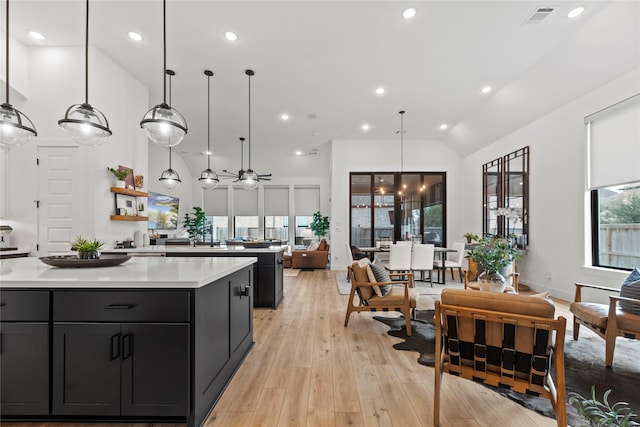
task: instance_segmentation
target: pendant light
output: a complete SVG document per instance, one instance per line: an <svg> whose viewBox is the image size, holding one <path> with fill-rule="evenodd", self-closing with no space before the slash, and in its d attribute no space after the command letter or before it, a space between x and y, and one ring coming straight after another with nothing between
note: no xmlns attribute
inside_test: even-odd
<svg viewBox="0 0 640 427"><path fill-rule="evenodd" d="M5 102L0 105L0 147L7 149L30 141L33 136L38 136L34 125L29 118L10 104L9 99L10 88L9 79L9 0L6 0L6 20L5 24L6 32L6 72L5 77L6 95Z"/></svg>
<svg viewBox="0 0 640 427"><path fill-rule="evenodd" d="M244 71L248 78L248 169L240 174L240 182L243 187L248 190L252 190L256 188L260 180L269 180L268 178L272 174L257 175L251 168L251 77L255 74L253 70L249 69Z"/></svg>
<svg viewBox="0 0 640 427"><path fill-rule="evenodd" d="M217 173L210 168L211 151L210 144L210 92L211 94L210 85L210 79L214 72L205 69L204 73L207 77L207 91L208 89L207 104L207 169L202 172L199 180L201 187L205 190L211 190L217 187L219 183L219 179Z"/></svg>
<svg viewBox="0 0 640 427"><path fill-rule="evenodd" d="M173 189L177 188L180 184L181 180L178 173L171 168L171 163L172 147L169 147L169 167L167 170L163 171L159 180L164 187L168 189Z"/></svg>
<svg viewBox="0 0 640 427"><path fill-rule="evenodd" d="M171 164L172 166L172 147L169 147L169 167L167 170L163 171L159 180L164 187L168 189L173 189L177 188L181 184L181 180L178 173L172 169ZM165 74L168 76L169 84L169 102L171 102L171 79L176 73L172 70L165 70ZM166 84L166 77L165 75L165 86Z"/></svg>
<svg viewBox="0 0 640 427"><path fill-rule="evenodd" d="M88 102L88 80L89 76L88 65L89 10L89 0L86 0L85 43L85 99L84 103L70 106L67 110L64 118L57 122L63 129L69 133L74 141L81 145L92 146L100 145L112 134L107 120L103 113L91 106Z"/></svg>
<svg viewBox="0 0 640 427"><path fill-rule="evenodd" d="M145 115L140 123L141 128L143 128L151 141L162 147L172 147L180 144L187 132L187 126L186 121L180 112L170 106L171 100L168 105L166 101L167 90L165 78L163 85L163 102L150 109ZM163 0L163 78L166 68L166 0Z"/></svg>

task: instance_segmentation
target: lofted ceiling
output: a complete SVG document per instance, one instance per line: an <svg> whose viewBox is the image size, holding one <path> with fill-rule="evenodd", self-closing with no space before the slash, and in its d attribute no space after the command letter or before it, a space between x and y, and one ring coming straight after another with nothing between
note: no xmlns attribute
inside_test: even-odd
<svg viewBox="0 0 640 427"><path fill-rule="evenodd" d="M558 1L547 4L534 1L211 1L167 0L167 67L175 70L172 103L187 119L190 132L176 151L182 153L193 175L200 175L207 138L205 69L212 69L212 143L215 155L239 157L238 137L247 136L248 106L247 67L256 71L252 81L252 150L255 163L267 154L284 159L299 150L306 154L326 150L332 139L395 139L399 126L398 110L405 110L405 139L441 140L463 157L635 67L640 65L640 1ZM90 42L149 88L151 106L162 101L162 0L91 0ZM23 44L41 46L78 46L84 43L84 0L47 1L15 0L11 3L11 34ZM540 6L556 8L543 20L535 24L525 22ZM571 20L566 14L577 5L586 7L582 15ZM414 6L418 14L408 21L402 17L403 9ZM27 35L28 30L40 31L47 39L38 42ZM237 33L238 41L230 42L222 36L227 30ZM135 30L145 39L134 43L126 34ZM495 88L488 95L480 92L485 84ZM374 92L380 85L387 91L381 96ZM286 122L279 118L284 112L291 117ZM366 132L360 128L364 123L370 124ZM441 131L440 124L447 123L449 128Z"/></svg>

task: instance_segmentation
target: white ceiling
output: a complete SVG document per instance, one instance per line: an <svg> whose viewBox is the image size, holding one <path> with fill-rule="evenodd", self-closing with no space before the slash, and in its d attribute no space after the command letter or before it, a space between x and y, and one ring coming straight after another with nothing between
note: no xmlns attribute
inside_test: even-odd
<svg viewBox="0 0 640 427"><path fill-rule="evenodd" d="M256 71L252 81L252 149L254 160L265 153L285 157L297 151L325 150L331 139L394 139L399 128L399 110L405 110L405 138L444 141L463 157L640 64L640 1L631 1L461 1L206 1L168 0L167 5L167 66L178 74L173 79L173 106L185 115L190 131L176 151L183 152L193 174L198 176L204 163L198 154L206 149L206 78L202 71L209 68L216 74L212 79L212 144L216 155L239 155L238 137L247 136L248 104L246 67ZM150 88L150 102L152 106L162 101L162 2L158 0L133 1L91 0L90 42ZM56 1L13 0L11 4L11 35L27 45L76 46L84 43L84 0ZM538 7L554 5L557 9L539 24L523 24ZM569 19L566 12L579 5L587 7L581 17ZM400 17L403 9L410 6L417 8L417 15L409 21ZM33 29L47 36L45 41L35 41L26 34ZM126 36L133 29L145 38L136 44ZM229 43L222 34L233 30L240 38ZM488 84L496 89L484 96L479 89ZM278 118L285 111L292 118L286 123ZM387 90L382 97L374 93L379 85ZM368 133L359 129L363 123L371 124ZM441 122L451 125L447 132L439 129Z"/></svg>

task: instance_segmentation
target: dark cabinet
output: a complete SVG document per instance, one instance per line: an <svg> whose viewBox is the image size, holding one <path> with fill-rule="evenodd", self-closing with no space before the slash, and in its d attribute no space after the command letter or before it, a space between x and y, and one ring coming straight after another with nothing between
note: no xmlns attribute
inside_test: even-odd
<svg viewBox="0 0 640 427"><path fill-rule="evenodd" d="M165 291L82 291L55 291L53 299L53 381L52 411L53 415L126 416L184 416L188 415L189 378L189 293Z"/></svg>
<svg viewBox="0 0 640 427"><path fill-rule="evenodd" d="M45 291L30 292L3 290L0 294L0 408L0 412L5 415L43 415L49 413L49 293Z"/></svg>
<svg viewBox="0 0 640 427"><path fill-rule="evenodd" d="M49 323L30 323L8 322L3 321L0 325L0 370L2 378L0 387L1 399L0 412L5 415L44 415L49 413Z"/></svg>

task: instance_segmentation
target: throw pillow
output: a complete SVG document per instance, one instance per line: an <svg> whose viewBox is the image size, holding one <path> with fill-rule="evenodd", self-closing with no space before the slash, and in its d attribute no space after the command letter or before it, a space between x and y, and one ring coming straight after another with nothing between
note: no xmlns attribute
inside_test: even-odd
<svg viewBox="0 0 640 427"><path fill-rule="evenodd" d="M376 280L376 282L390 282L391 280L388 272L384 266L380 263L373 262L370 266L372 270ZM379 286L382 298L383 297L389 294L393 288L392 285L383 285Z"/></svg>
<svg viewBox="0 0 640 427"><path fill-rule="evenodd" d="M371 267L372 267L372 264L368 264L366 267L369 280L369 282L377 282L376 278ZM380 286L373 286L372 288L376 295L380 297L383 296L381 291Z"/></svg>
<svg viewBox="0 0 640 427"><path fill-rule="evenodd" d="M316 242L311 243L307 250L310 251L317 251L319 247L319 242L316 241Z"/></svg>
<svg viewBox="0 0 640 427"><path fill-rule="evenodd" d="M354 262L352 265L354 280L359 283L369 283L369 279L367 273L367 266L361 266L358 262ZM368 286L360 286L359 290L361 298L366 301L372 297L374 293L373 289Z"/></svg>
<svg viewBox="0 0 640 427"><path fill-rule="evenodd" d="M621 297L631 298L640 300L640 271L637 266L629 275L622 284L620 292ZM620 307L624 312L640 315L640 305L625 301L620 301Z"/></svg>
<svg viewBox="0 0 640 427"><path fill-rule="evenodd" d="M322 251L327 251L327 243L326 239L322 239L320 242L318 247L317 250Z"/></svg>

